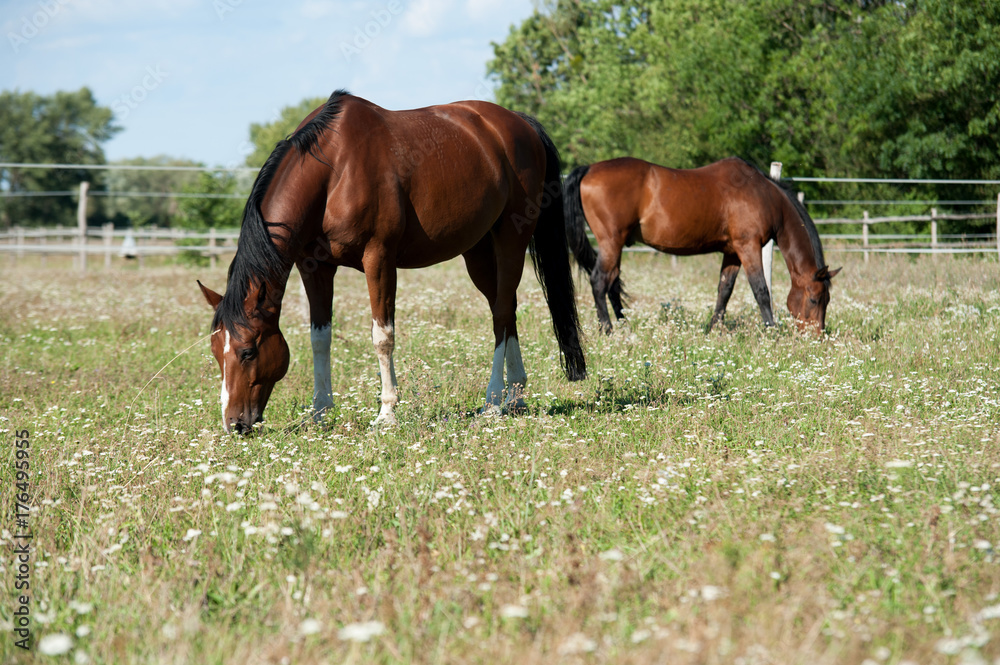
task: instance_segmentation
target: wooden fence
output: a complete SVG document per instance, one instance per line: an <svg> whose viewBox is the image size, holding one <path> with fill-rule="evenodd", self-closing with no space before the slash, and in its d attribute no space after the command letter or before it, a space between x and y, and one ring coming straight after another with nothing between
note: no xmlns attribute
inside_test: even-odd
<svg viewBox="0 0 1000 665"><path fill-rule="evenodd" d="M141 267L148 256L170 256L189 252L208 257L213 268L221 255L235 253L238 229L222 230L210 229L206 232L195 232L178 229L151 228L134 230L116 230L110 223L98 228L88 227L84 236L75 228L60 226L53 228L16 228L0 234L0 253L8 254L8 263L14 265L27 255L38 256L43 267L49 256L73 256L76 267L86 271L90 257L103 257L103 267L111 268L116 260L135 260Z"/></svg>
<svg viewBox="0 0 1000 665"><path fill-rule="evenodd" d="M30 228L16 227L6 232L0 232L0 254L7 254L7 265L17 265L18 261L30 255L39 257L43 267L49 256L71 255L78 270L86 270L90 259L103 256L103 266L110 269L116 261L135 260L141 267L148 256L169 256L189 252L208 257L214 268L220 256L235 253L238 234L238 229L219 230L210 229L206 232L154 228L117 230L108 224L101 227L84 227L85 233L80 233L80 227ZM821 234L826 252L861 252L867 262L871 253L948 254L971 253L1000 253L1000 237L997 233L983 234L940 234L938 224L943 221L963 221L995 218L1000 231L1000 204L997 213L975 214L939 214L933 208L930 215L872 217L865 211L861 219L835 218L814 220L818 227L837 225L860 225L861 234ZM877 234L872 229L893 222L912 222L928 224L930 234ZM635 246L625 251L655 251L643 246Z"/></svg>

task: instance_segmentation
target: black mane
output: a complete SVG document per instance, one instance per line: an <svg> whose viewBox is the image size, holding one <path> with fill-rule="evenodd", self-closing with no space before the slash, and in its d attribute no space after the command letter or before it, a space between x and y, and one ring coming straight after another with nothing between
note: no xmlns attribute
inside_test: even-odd
<svg viewBox="0 0 1000 665"><path fill-rule="evenodd" d="M212 324L213 331L223 324L238 339L237 327L249 328L250 324L244 307L251 281L258 283L285 279L292 264L292 259L282 254L274 243L272 227L288 228L286 224L268 222L263 216L261 205L278 168L292 147L300 155L308 154L326 164L314 151L324 131L329 128L340 112L342 98L350 93L343 90L336 90L321 109L309 122L285 139L279 141L257 175L244 209L237 250L228 272L226 292L215 313Z"/></svg>
<svg viewBox="0 0 1000 665"><path fill-rule="evenodd" d="M817 267L821 270L827 266L825 261L821 242L819 234L814 222L803 204L799 200L793 187L789 184L778 179L772 179L786 196L791 203L801 219L808 236L814 252Z"/></svg>
<svg viewBox="0 0 1000 665"><path fill-rule="evenodd" d="M819 234L814 222L802 203L798 199L795 191L791 184L778 178L773 178L756 165L744 159L744 162L759 172L766 178L778 186L790 202L800 217L811 243L818 269L822 269L826 266Z"/></svg>

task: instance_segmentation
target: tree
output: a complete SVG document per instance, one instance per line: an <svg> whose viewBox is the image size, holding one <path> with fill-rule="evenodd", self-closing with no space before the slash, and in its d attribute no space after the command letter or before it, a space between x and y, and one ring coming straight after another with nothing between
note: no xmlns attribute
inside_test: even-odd
<svg viewBox="0 0 1000 665"><path fill-rule="evenodd" d="M0 91L0 163L48 163L103 164L105 159L101 145L121 130L114 125L112 111L108 108L98 106L90 90L85 87L75 92L58 92L50 96L41 96L32 92ZM74 225L76 202L69 196L2 196L0 200L0 225L8 227L14 224L31 225L61 223ZM100 182L98 172L82 169L35 169L1 168L0 173L0 193L21 193L75 190L81 181Z"/></svg>
<svg viewBox="0 0 1000 665"><path fill-rule="evenodd" d="M240 178L228 172L200 172L193 181L185 184L181 189L181 193L202 194L209 196L183 197L178 199L176 221L178 226L197 231L204 231L212 227L239 227L242 219L242 213L249 187L241 186Z"/></svg>
<svg viewBox="0 0 1000 665"><path fill-rule="evenodd" d="M284 107L277 118L271 122L262 124L254 123L250 125L250 140L254 147L253 152L245 158L247 166L258 168L262 166L278 142L293 133L298 126L312 111L321 106L328 100L324 97L306 98L297 105Z"/></svg>
<svg viewBox="0 0 1000 665"><path fill-rule="evenodd" d="M647 0L640 3L609 0L553 0L513 29L495 49L487 70L497 83L497 102L533 113L548 127L570 165L628 154L676 167L698 166L733 154L764 165L773 159L787 163L793 173L886 177L994 179L1000 172L1000 1L961 3L933 0L902 3L879 0L762 0L752 3L729 0Z"/></svg>
<svg viewBox="0 0 1000 665"><path fill-rule="evenodd" d="M137 193L174 193L188 189L198 181L198 173L193 171L131 169L107 170L104 179L108 192ZM178 211L178 199L167 196L109 196L106 202L106 214L118 225L128 224L134 226L150 225L166 227L171 226ZM150 158L142 157L118 161L114 164L137 166L199 166L196 162L162 155Z"/></svg>

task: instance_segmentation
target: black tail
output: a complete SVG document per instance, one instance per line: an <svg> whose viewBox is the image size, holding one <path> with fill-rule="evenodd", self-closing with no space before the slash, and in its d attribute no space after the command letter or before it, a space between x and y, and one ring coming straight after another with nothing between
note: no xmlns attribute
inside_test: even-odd
<svg viewBox="0 0 1000 665"><path fill-rule="evenodd" d="M568 175L563 184L563 203L565 223L565 229L570 248L581 270L589 277L597 263L597 255L590 243L586 234L587 224L581 201L580 190L580 183L589 170L590 166L579 166Z"/></svg>
<svg viewBox="0 0 1000 665"><path fill-rule="evenodd" d="M535 119L525 114L519 114L536 132L543 144L546 155L545 181L538 222L530 242L530 251L536 273L551 313L554 329L562 357L562 364L568 379L574 381L586 379L586 363L580 342L580 331L566 235L564 228L561 177L561 162L557 149L540 123Z"/></svg>

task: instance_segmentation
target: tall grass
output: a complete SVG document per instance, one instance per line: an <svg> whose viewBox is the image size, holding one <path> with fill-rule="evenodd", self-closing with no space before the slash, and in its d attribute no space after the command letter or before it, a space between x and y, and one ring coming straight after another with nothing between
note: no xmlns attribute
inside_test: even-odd
<svg viewBox="0 0 1000 665"><path fill-rule="evenodd" d="M704 334L715 296L719 260L626 255L622 273L634 297L627 321L606 338L598 330L588 287L580 281L590 379L571 385L562 376L546 308L529 270L521 286L518 324L529 381L525 415L479 418L493 350L487 307L457 262L400 275L396 363L400 386L399 428L381 434L368 428L378 409L378 384L364 276L344 270L336 284L332 372L337 408L327 424L310 424L311 356L303 296L296 280L286 294L283 324L294 357L287 378L275 389L261 434L241 440L221 433L218 368L204 339L211 314L193 280L222 290L225 273L172 268L87 273L5 268L0 281L0 422L5 442L0 477L0 547L13 545L13 432L28 428L32 440L33 635L69 635L73 649L56 659L15 649L10 621L15 601L10 557L0 559L0 661L122 663L552 663L877 663L990 662L1000 657L1000 527L996 505L1000 484L1000 291L1000 273L994 260L879 257L867 264L850 259L834 283L825 340L762 327L745 279L737 286L723 330ZM787 272L775 270L775 302L784 303Z"/></svg>

